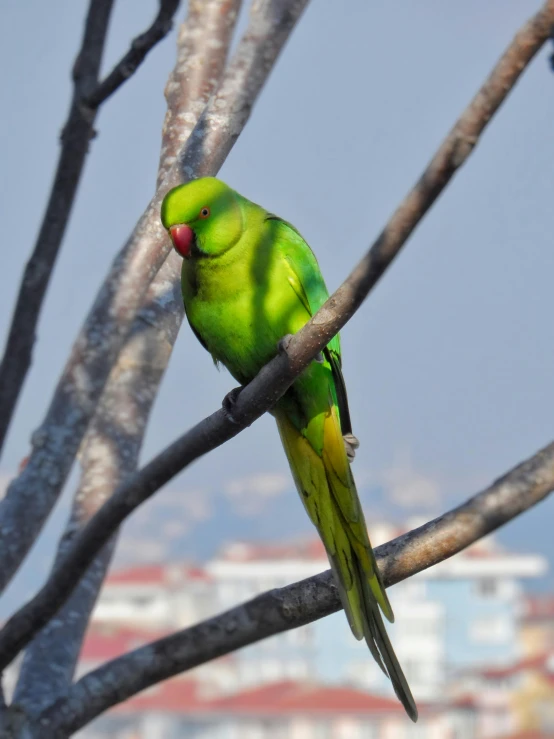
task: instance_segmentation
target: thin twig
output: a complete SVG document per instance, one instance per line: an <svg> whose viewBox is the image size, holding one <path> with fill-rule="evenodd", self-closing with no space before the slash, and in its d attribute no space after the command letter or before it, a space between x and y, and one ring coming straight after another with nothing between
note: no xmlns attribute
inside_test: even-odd
<svg viewBox="0 0 554 739"><path fill-rule="evenodd" d="M131 48L103 82L98 83L98 74L113 0L92 0L86 22L82 47L74 67L74 94L68 119L62 134L62 149L49 201L33 252L26 266L15 308L0 369L0 453L27 373L31 365L32 352L36 337L36 327L46 292L71 212L77 189L84 167L90 141L94 135L94 123L99 106L134 74L148 53L169 31L180 0L160 0L160 11L149 29L133 41Z"/></svg>
<svg viewBox="0 0 554 739"><path fill-rule="evenodd" d="M90 0L81 47L73 68L74 92L69 114L61 136L62 147L47 206L33 251L25 267L0 368L0 453L26 376L30 367L39 314L69 218L93 133L95 113L81 108L81 101L96 85L114 0Z"/></svg>
<svg viewBox="0 0 554 739"><path fill-rule="evenodd" d="M341 605L332 572L328 571L282 588L270 591L212 618L147 645L111 661L84 676L70 689L69 694L45 710L39 720L45 739L55 739L77 730L114 705L163 680L268 637L312 622L339 610ZM544 499L554 488L554 442L516 467L465 503L419 528L375 549L375 553L386 588L447 559Z"/></svg>
<svg viewBox="0 0 554 739"><path fill-rule="evenodd" d="M281 353L265 366L256 378L241 391L234 407L232 421L222 409L206 418L173 443L119 489L87 525L63 564L50 577L38 594L10 618L0 633L0 668L6 666L35 634L63 604L89 564L110 536L131 512L190 463L236 435L271 407L298 375L358 308L455 171L469 155L479 135L514 85L522 71L548 37L550 27L554 20L554 0L549 0L542 10L521 29L495 67L491 75L443 143L419 182L395 212L385 229L358 266L311 320L292 338L286 353Z"/></svg>
<svg viewBox="0 0 554 739"><path fill-rule="evenodd" d="M85 524L125 478L135 470L149 414L181 324L183 312L180 284L181 260L172 252L151 284L128 337L111 372L99 405L80 452L82 475L74 500L70 521L59 545L56 564L61 561ZM167 169L190 132L222 75L240 6L240 0L206 0L189 3L188 15L178 34L176 64L168 85L167 101L168 105L160 159L160 173ZM106 572L115 543L113 536L86 572L66 604L35 638L26 651L13 699L32 716L66 692L70 684L87 623Z"/></svg>
<svg viewBox="0 0 554 739"><path fill-rule="evenodd" d="M5 498L0 502L0 589L8 583L32 545L59 495L123 341L128 332L148 286L169 252L170 244L159 218L160 202L168 188L182 181L180 156L170 170L124 248L117 257L76 341L42 425L33 435L29 461L20 476L9 485ZM278 56L308 0L268 0L253 7L249 26L227 70L218 95L210 100L202 129L206 136L192 134L184 150L202 152L202 156L189 156L199 163L198 169L187 175L215 174L230 151L245 123L254 103Z"/></svg>
<svg viewBox="0 0 554 739"><path fill-rule="evenodd" d="M95 89L83 99L83 104L91 110L95 110L135 73L153 47L167 35L173 26L173 19L181 0L159 0L160 6L158 14L150 27L142 34L133 39L130 48L103 81L99 83Z"/></svg>

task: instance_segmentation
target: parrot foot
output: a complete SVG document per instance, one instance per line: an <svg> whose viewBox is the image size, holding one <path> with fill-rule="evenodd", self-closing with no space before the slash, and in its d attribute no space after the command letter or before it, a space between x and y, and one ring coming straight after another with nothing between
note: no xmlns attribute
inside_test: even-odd
<svg viewBox="0 0 554 739"><path fill-rule="evenodd" d="M359 448L360 444L359 440L352 433L343 435L346 452L349 462L352 463L355 457L356 451Z"/></svg>
<svg viewBox="0 0 554 739"><path fill-rule="evenodd" d="M293 334L287 334L282 337L279 341L277 345L279 353L287 354L289 349L290 343L293 337Z"/></svg>
<svg viewBox="0 0 554 739"><path fill-rule="evenodd" d="M239 424L236 420L233 415L233 410L236 404L239 395L243 387L236 387L229 392L223 399L222 403L222 407L225 415L233 424Z"/></svg>

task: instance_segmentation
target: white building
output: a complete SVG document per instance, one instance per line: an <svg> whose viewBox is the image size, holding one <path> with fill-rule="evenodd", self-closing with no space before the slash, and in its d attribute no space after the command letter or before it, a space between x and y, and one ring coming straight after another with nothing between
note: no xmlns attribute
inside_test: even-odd
<svg viewBox="0 0 554 739"><path fill-rule="evenodd" d="M92 622L98 624L113 624L159 630L168 630L186 626L214 613L214 585L207 570L182 563L162 564L133 566L128 568L111 572L105 582L92 616Z"/></svg>
<svg viewBox="0 0 554 739"><path fill-rule="evenodd" d="M547 565L541 556L517 555L503 551L489 538L451 559L392 588L390 594L397 622L388 629L395 649L416 698L422 702L444 699L446 681L451 673L470 666L508 664L517 659L517 619L523 579L544 574ZM328 563L322 546L318 539L280 545L263 545L241 542L229 546L203 568L175 564L134 567L111 574L106 582L94 614L94 623L117 624L167 631L184 627L271 589L281 587L327 569ZM308 680L316 682L348 684L385 695L393 695L390 685L368 653L365 645L357 642L350 633L344 614L340 613L241 650L223 663L217 662L205 670L221 689L230 691L282 680ZM391 538L401 532L384 525L372 528L372 539L377 543Z"/></svg>

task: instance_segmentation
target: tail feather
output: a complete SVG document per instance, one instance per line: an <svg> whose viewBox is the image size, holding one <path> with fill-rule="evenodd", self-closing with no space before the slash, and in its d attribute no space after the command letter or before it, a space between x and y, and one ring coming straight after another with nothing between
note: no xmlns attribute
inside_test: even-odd
<svg viewBox="0 0 554 739"><path fill-rule="evenodd" d="M417 708L386 631L381 612L392 622L394 616L384 588L370 543L364 518L347 458L336 411L333 407L324 420L322 455L317 454L309 440L299 431L283 412L275 413L281 437L301 499L323 542L336 579L341 601L354 636L359 640L364 638L373 657L385 674L391 679L395 692L412 721L417 721Z"/></svg>
<svg viewBox="0 0 554 739"><path fill-rule="evenodd" d="M343 587L343 577L340 564L337 562L336 558L328 553L330 562L335 578L339 595L351 629L354 636L359 640L365 639L368 647L374 659L384 674L388 677L388 672L375 641L371 638L368 639L369 629L365 612L366 608L362 598L362 590L358 583L348 591Z"/></svg>
<svg viewBox="0 0 554 739"><path fill-rule="evenodd" d="M372 598L367 583L361 572L359 582L364 592L365 617L364 622L366 626L365 639L368 646L372 643L376 646L386 667L386 672L392 683L395 693L401 702L411 720L417 723L418 713L416 704L407 681L404 675L389 638L380 611Z"/></svg>
<svg viewBox="0 0 554 739"><path fill-rule="evenodd" d="M365 628L363 616L363 608L360 591L355 586L355 578L357 574L352 572L350 564L350 546L344 531L336 530L332 548L325 547L338 587L339 594L352 632L357 640L363 640Z"/></svg>
<svg viewBox="0 0 554 739"><path fill-rule="evenodd" d="M336 508L336 513L342 520L342 527L345 531L367 578L373 594L387 620L394 623L394 615L384 587L370 542L364 517L344 447L338 416L335 409L331 406L331 411L324 421L323 463L326 473L328 485Z"/></svg>

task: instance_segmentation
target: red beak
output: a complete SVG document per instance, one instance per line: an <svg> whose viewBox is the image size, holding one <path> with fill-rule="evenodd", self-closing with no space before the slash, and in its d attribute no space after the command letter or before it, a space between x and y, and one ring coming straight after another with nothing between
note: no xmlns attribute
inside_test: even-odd
<svg viewBox="0 0 554 739"><path fill-rule="evenodd" d="M189 258L191 253L192 246L194 242L194 232L188 225L184 224L173 225L169 230L170 234L174 246L177 252L184 258Z"/></svg>

